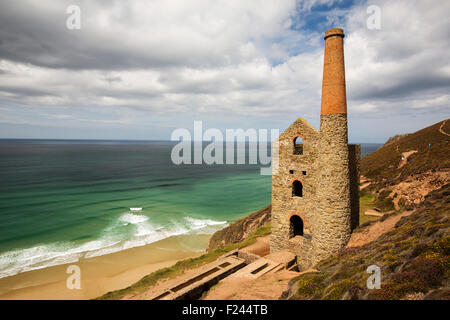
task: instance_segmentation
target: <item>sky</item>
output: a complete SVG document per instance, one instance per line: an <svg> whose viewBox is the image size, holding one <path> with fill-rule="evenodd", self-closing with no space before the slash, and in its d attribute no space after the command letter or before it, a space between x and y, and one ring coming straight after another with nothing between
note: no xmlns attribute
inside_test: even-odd
<svg viewBox="0 0 450 320"><path fill-rule="evenodd" d="M193 131L194 121L203 121L203 129L275 129L284 130L300 116L319 129L321 87L323 67L324 32L330 28L339 27L344 29L346 77L350 141L381 143L394 134L413 132L450 117L450 1L427 1L397 0L382 1L266 0L262 1L240 0L155 0L149 1L67 0L0 0L0 138L169 140L173 131L181 127ZM80 28L67 28L68 20L73 22L73 11L67 11L73 4L80 9Z"/></svg>

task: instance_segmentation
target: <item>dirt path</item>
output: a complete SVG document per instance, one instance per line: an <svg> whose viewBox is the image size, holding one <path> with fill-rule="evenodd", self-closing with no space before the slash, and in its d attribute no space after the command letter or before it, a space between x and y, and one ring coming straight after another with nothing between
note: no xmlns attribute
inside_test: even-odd
<svg viewBox="0 0 450 320"><path fill-rule="evenodd" d="M371 186L371 182L368 182L360 186L360 190L362 190L369 186L370 184Z"/></svg>
<svg viewBox="0 0 450 320"><path fill-rule="evenodd" d="M394 215L395 216L390 217L383 221L378 221L366 228L361 232L354 232L352 235L347 247L359 247L376 240L381 235L392 230L397 222L403 217L411 215L415 211L413 210L409 211L406 211L402 213Z"/></svg>
<svg viewBox="0 0 450 320"><path fill-rule="evenodd" d="M361 175L360 178L360 183L359 181L360 188L359 186L360 190L362 190L367 187L372 183L369 179Z"/></svg>
<svg viewBox="0 0 450 320"><path fill-rule="evenodd" d="M203 300L272 300L278 300L283 292L287 289L287 285L289 280L299 275L300 273L286 270L282 270L275 273L269 273L257 279L227 278L223 279L206 294L202 299Z"/></svg>
<svg viewBox="0 0 450 320"><path fill-rule="evenodd" d="M403 158L400 163L399 162L398 169L399 169L405 165L407 163L408 157L417 152L419 151L416 150L410 150L412 151L404 152L402 154Z"/></svg>
<svg viewBox="0 0 450 320"><path fill-rule="evenodd" d="M443 129L443 128L445 125L448 119L446 120L444 120L439 129L439 133L440 132L445 135L450 136L450 134L445 132Z"/></svg>

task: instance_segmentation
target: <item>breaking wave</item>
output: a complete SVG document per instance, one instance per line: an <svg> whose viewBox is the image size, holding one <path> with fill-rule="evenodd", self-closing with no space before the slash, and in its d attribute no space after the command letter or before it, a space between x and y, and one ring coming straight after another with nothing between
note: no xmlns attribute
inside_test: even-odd
<svg viewBox="0 0 450 320"><path fill-rule="evenodd" d="M104 255L135 247L142 246L173 236L185 234L211 234L227 225L227 221L218 221L184 216L177 218L172 218L163 223L153 222L151 218L143 214L125 212L118 219L105 229L96 239L82 243L78 241L66 241L39 245L29 248L13 250L0 254L0 278L11 276L24 272L69 263L74 263L84 258L89 258Z"/></svg>

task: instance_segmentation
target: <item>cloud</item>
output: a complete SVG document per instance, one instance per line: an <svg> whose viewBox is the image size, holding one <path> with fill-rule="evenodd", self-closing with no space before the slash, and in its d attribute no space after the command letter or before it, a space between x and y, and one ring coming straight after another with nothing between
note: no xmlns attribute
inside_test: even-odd
<svg viewBox="0 0 450 320"><path fill-rule="evenodd" d="M38 66L54 68L89 69L101 69L112 70L135 68L159 68L179 66L202 68L252 60L258 53L251 48L250 40L257 42L265 38L276 36L282 32L286 21L295 9L295 1L210 1L111 1L77 1L81 11L82 29L76 31L67 29L65 21L68 17L66 9L70 2L57 0L48 1L44 4L29 0L22 0L6 4L3 2L0 17L1 36L0 55L10 60L21 62L29 62Z"/></svg>
<svg viewBox="0 0 450 320"><path fill-rule="evenodd" d="M41 3L29 0L0 3L0 105L3 109L0 126L8 124L51 126L99 129L108 127L131 136L139 129L150 137L170 138L170 128L190 126L193 119L206 120L214 126L240 127L247 126L279 126L282 130L300 115L318 126L323 58L323 33L326 28L338 26L345 28L345 48L348 107L354 119L380 119L380 125L389 128L377 136L381 140L394 132L397 116L420 116L428 125L448 116L450 75L449 38L450 23L446 16L450 4L445 2L432 6L428 1L370 1L381 8L381 30L367 29L367 2L352 3L340 1L193 1L48 1ZM81 7L81 30L66 29L66 8L71 3ZM354 135L367 138L369 131L362 127ZM413 130L412 124L401 129Z"/></svg>
<svg viewBox="0 0 450 320"><path fill-rule="evenodd" d="M381 114L414 112L410 109L420 108L441 111L441 117L448 116L448 89L450 85L450 60L446 54L450 48L448 33L450 29L450 21L445 18L446 12L450 12L450 3L443 3L438 6L432 6L427 1L380 1L375 3L381 8L381 30L372 30L362 27L366 20L365 6L354 7L347 17L346 52L348 95L351 102L362 106L369 102L376 106ZM438 98L439 104L429 102Z"/></svg>

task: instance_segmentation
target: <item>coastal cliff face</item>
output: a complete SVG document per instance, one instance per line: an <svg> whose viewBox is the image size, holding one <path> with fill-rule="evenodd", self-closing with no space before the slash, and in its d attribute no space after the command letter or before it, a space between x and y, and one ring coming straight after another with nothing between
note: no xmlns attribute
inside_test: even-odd
<svg viewBox="0 0 450 320"><path fill-rule="evenodd" d="M263 209L259 210L244 218L234 222L225 228L214 233L209 242L207 250L208 252L213 250L222 248L229 244L237 243L244 240L255 230L269 222L271 217L271 204Z"/></svg>

